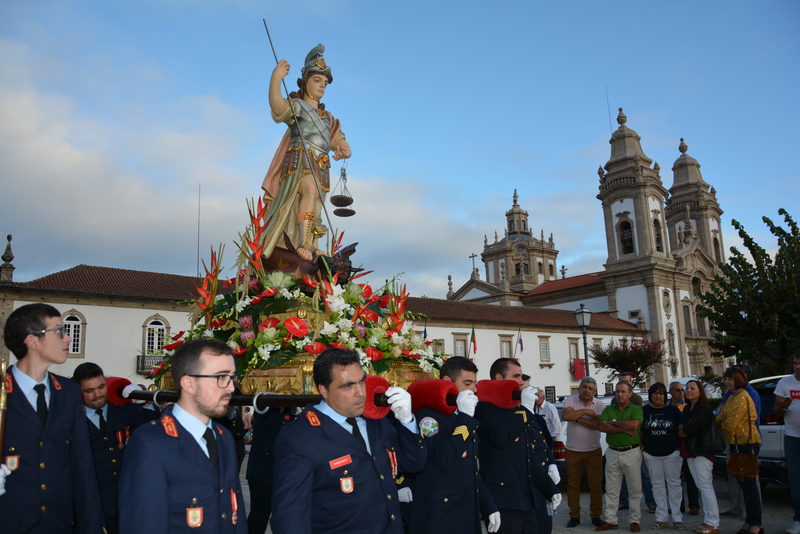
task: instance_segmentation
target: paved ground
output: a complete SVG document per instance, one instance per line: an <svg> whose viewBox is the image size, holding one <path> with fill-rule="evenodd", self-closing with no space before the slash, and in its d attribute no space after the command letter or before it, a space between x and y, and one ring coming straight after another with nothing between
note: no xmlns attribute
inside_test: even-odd
<svg viewBox="0 0 800 534"><path fill-rule="evenodd" d="M763 489L762 496L764 508L763 518L764 522L764 534L783 534L792 522L792 512L787 486L768 485ZM569 516L566 501L560 506L554 519L553 534L584 534L595 531L588 516L589 502L589 492L583 492L581 498L581 507L583 512L581 524L574 528L565 528ZM715 475L715 488L721 513L728 510L728 495L727 484L722 476ZM742 526L743 518L721 518L721 534L735 534ZM241 481L247 509L249 513L250 502L249 489L245 477L247 462L247 456L241 469L242 477ZM642 532L652 531L651 527L655 520L654 515L650 514L643 507L641 523ZM684 533L692 534L691 527L695 524L702 522L702 509L701 514L697 516L684 515L684 522L688 528ZM619 533L630 532L627 528L627 511L620 511L618 517L620 528ZM678 532L669 528L667 532ZM267 533L271 534L271 530L267 529ZM442 533L447 534L443 528Z"/></svg>

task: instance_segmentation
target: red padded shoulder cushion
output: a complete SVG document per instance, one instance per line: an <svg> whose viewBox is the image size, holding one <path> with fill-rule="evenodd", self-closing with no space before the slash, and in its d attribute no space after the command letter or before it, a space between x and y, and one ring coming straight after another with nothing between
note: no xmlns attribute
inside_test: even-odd
<svg viewBox="0 0 800 534"><path fill-rule="evenodd" d="M512 392L521 390L517 382L513 380L482 380L477 382L476 386L477 390L477 395L480 401L487 402L500 408L507 409L514 408L519 405L519 400L512 399Z"/></svg>
<svg viewBox="0 0 800 534"><path fill-rule="evenodd" d="M386 379L372 375L366 375L366 395L365 410L362 417L373 419L382 419L389 413L390 407L384 407L376 406L374 402L375 393L385 393L390 386Z"/></svg>
<svg viewBox="0 0 800 534"><path fill-rule="evenodd" d="M121 395L123 388L131 384L131 381L127 379L118 377L109 376L106 377L107 391L107 398L110 403L117 406L121 406L130 403L130 399L123 398Z"/></svg>
<svg viewBox="0 0 800 534"><path fill-rule="evenodd" d="M454 413L457 407L447 405L447 394L458 394L458 389L454 382L447 380L439 379L418 380L409 385L408 391L412 398L412 412L416 414L421 408L428 408L445 415L450 415Z"/></svg>

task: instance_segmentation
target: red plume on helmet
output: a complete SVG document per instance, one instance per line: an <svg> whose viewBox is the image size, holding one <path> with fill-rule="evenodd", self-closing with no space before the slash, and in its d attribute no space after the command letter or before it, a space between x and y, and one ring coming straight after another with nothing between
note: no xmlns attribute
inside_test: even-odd
<svg viewBox="0 0 800 534"><path fill-rule="evenodd" d="M362 416L369 419L381 419L385 417L390 410L390 406L376 406L375 401L375 394L385 393L389 389L390 385L386 379L372 375L366 375L366 395L365 410Z"/></svg>
<svg viewBox="0 0 800 534"><path fill-rule="evenodd" d="M458 395L458 389L454 382L440 379L428 379L417 381L409 385L408 391L412 398L412 412L416 413L423 408L428 408L445 415L452 415L455 411L457 406L450 406L447 402L447 395Z"/></svg>
<svg viewBox="0 0 800 534"><path fill-rule="evenodd" d="M520 388L518 383L513 380L482 380L476 383L477 395L481 401L487 402L499 408L505 409L516 408L519 404L519 396ZM513 392L517 392L515 396Z"/></svg>

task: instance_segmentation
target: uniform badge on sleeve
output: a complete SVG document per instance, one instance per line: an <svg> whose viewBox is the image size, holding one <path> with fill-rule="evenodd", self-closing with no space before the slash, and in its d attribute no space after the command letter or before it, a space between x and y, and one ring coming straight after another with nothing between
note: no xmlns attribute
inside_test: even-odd
<svg viewBox="0 0 800 534"><path fill-rule="evenodd" d="M459 425L454 431L452 435L454 435L452 436L461 435L464 441L466 441L469 437L469 432L468 428L464 425Z"/></svg>
<svg viewBox="0 0 800 534"><path fill-rule="evenodd" d="M9 470L13 472L19 467L20 461L20 455L10 455L5 457L5 463Z"/></svg>
<svg viewBox="0 0 800 534"><path fill-rule="evenodd" d="M176 438L178 437L177 427L173 418L168 415L164 415L161 420L162 425L166 434L171 437Z"/></svg>
<svg viewBox="0 0 800 534"><path fill-rule="evenodd" d="M187 525L191 528L197 528L201 526L203 522L204 516L203 511L203 507L196 507L192 508L186 508L186 519Z"/></svg>
<svg viewBox="0 0 800 534"><path fill-rule="evenodd" d="M343 493L352 493L354 489L354 484L353 477L344 477L340 479L340 488Z"/></svg>
<svg viewBox="0 0 800 534"><path fill-rule="evenodd" d="M315 426L320 426L321 424L320 420L318 418L316 413L310 410L309 409L306 413L306 417L310 425Z"/></svg>
<svg viewBox="0 0 800 534"><path fill-rule="evenodd" d="M435 435L439 432L439 424L437 420L431 417L425 417L419 422L420 431L423 437L431 437Z"/></svg>

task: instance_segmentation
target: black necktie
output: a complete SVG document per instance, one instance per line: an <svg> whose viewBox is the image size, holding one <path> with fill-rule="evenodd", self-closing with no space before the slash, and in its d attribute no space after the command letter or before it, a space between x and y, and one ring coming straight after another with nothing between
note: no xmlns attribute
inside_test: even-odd
<svg viewBox="0 0 800 534"><path fill-rule="evenodd" d="M217 449L217 446L213 432L211 428L207 428L203 436L206 441L209 457L212 462L219 472L219 461Z"/></svg>
<svg viewBox="0 0 800 534"><path fill-rule="evenodd" d="M43 427L45 426L47 418L48 413L48 409L45 396L45 390L46 386L43 384L38 384L33 388L38 392L37 407L37 412Z"/></svg>
<svg viewBox="0 0 800 534"><path fill-rule="evenodd" d="M356 418L350 417L345 420L352 426L353 430L353 434L359 441L364 447L366 450L366 444L364 438L361 433L357 422Z"/></svg>
<svg viewBox="0 0 800 534"><path fill-rule="evenodd" d="M102 433L105 434L107 429L107 423L103 415L103 411L102 409L98 409L94 411L97 413L99 417L99 421L100 425L99 427Z"/></svg>

